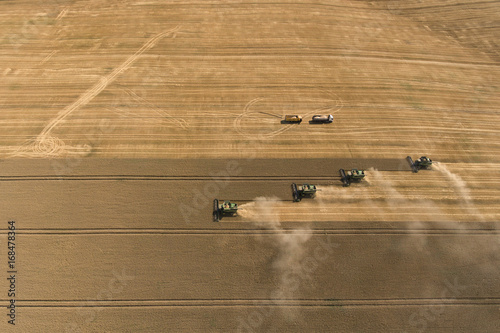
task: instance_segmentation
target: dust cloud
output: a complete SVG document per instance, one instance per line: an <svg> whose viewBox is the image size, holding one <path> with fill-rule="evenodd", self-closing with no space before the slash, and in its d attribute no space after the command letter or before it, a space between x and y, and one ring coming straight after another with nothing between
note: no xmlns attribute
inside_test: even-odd
<svg viewBox="0 0 500 333"><path fill-rule="evenodd" d="M292 299L298 290L290 278L291 275L302 274L301 264L306 255L306 244L312 235L307 229L283 229L281 225L280 216L276 213L283 204L277 197L259 197L250 203L239 205L238 214L243 217L248 219L257 226L263 229L277 231L271 234L272 241L278 252L276 259L272 263L274 269L278 272L280 284L277 295L282 299Z"/></svg>
<svg viewBox="0 0 500 333"><path fill-rule="evenodd" d="M390 212L405 212L412 211L414 213L406 217L406 226L411 236L400 244L400 249L404 252L415 249L420 252L428 252L428 239L426 234L419 234L419 231L425 229L426 225L424 221L437 221L435 216L442 216L442 212L440 208L435 205L435 203L427 199L410 199L405 196L396 190L390 179L388 179L379 171L371 168L369 171L371 181L380 188L384 198L385 205ZM448 221L441 221L442 222L450 222Z"/></svg>
<svg viewBox="0 0 500 333"><path fill-rule="evenodd" d="M445 176L449 180L458 196L468 212L476 216L481 222L486 221L484 217L474 205L471 198L469 189L466 182L458 175L452 172L447 168L445 164L439 163L433 163L432 169L436 170Z"/></svg>
<svg viewBox="0 0 500 333"><path fill-rule="evenodd" d="M324 188L317 195L318 203L323 206L330 207L334 204L338 207L346 203L359 203L360 209L367 209L380 220L388 220L394 214L401 216L402 225L409 237L403 237L396 249L403 253L411 253L417 251L425 253L434 257L434 253L440 253L444 258L451 257L472 262L478 261L477 255L469 249L473 245L461 246L457 243L450 247L449 241L434 237L431 246L430 239L433 229L449 229L458 234L467 233L467 222L458 222L454 219L449 217L447 213L435 199L426 198L425 193L414 195L412 191L400 192L388 175L374 169L369 169L366 173L369 183L362 186L355 184L347 188L343 188L331 186ZM470 189L465 181L459 175L452 172L442 163L434 163L432 169L443 175L446 181L445 186L453 189L455 200L463 209L464 213L474 216L476 220L481 222L485 221L485 216L477 209L472 199ZM484 262L485 267L490 266Z"/></svg>
<svg viewBox="0 0 500 333"><path fill-rule="evenodd" d="M447 213L435 199L426 198L425 192L415 195L411 191L400 190L389 175L374 169L369 169L363 182L346 188L339 185L321 187L314 200L303 200L297 205L314 207L319 212L342 208L344 203L359 204L362 209L366 208L382 221L397 213L402 219L401 228L406 229L407 237L401 237L391 243L387 251L412 256L417 252L424 258L428 258L438 266L446 267L451 262L463 263L467 265L478 265L473 268L485 273L497 274L498 270L498 251L494 248L473 242L464 241L464 237L457 237L458 234L467 233L467 223L456 222L453 218L447 217ZM278 250L278 254L272 265L278 274L280 299L297 299L298 286L291 284L290 275L301 275L301 263L306 255L306 245L312 234L304 230L284 229L278 212L286 203L275 197L260 197L249 203L240 205L239 214L261 228L278 232L271 234L271 240ZM463 205L464 210L479 217L481 213L475 208L467 183L458 175L453 173L443 164L434 163L433 169L443 175L446 180L444 186L453 188L456 200ZM432 230L449 229L451 233L449 237L435 237ZM432 286L428 286L428 290L423 291L424 295L433 297ZM291 310L282 309L293 319L296 314ZM428 261L422 259L421 270L425 271ZM420 272L420 267L414 269Z"/></svg>

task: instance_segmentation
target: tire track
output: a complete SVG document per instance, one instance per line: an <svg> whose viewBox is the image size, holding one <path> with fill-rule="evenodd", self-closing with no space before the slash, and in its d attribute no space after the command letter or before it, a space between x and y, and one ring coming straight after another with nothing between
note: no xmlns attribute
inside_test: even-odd
<svg viewBox="0 0 500 333"><path fill-rule="evenodd" d="M145 52L153 47L162 39L168 35L173 34L179 30L181 26L175 26L177 27L161 33L153 37L123 63L112 71L109 75L101 78L100 81L82 95L74 102L60 112L56 118L55 118L43 129L38 138L39 141L48 136L52 129L56 126L70 114L76 110L87 104L101 92L123 72L130 68L131 65Z"/></svg>
<svg viewBox="0 0 500 333"><path fill-rule="evenodd" d="M79 109L87 104L99 94L122 73L130 68L131 65L145 52L152 48L163 38L178 31L181 26L179 25L174 28L156 35L148 41L138 50L123 63L106 76L101 78L97 83L79 97L76 101L69 105L59 112L57 116L46 125L34 141L36 142L21 147L13 156L32 156L36 157L45 156L51 157L58 156L67 151L67 148L62 140L50 135L51 131L73 112Z"/></svg>
<svg viewBox="0 0 500 333"><path fill-rule="evenodd" d="M122 89L125 93L133 98L137 102L147 105L156 115L152 117L145 117L140 114L131 112L123 112L117 108L111 111L119 113L122 116L135 115L134 119L142 119L142 120L150 118L150 119L155 120L161 119L171 123L177 128L178 127L185 129L189 126L185 119L181 118L174 117L166 112L160 109L155 105L151 104L142 97L138 95L133 91L129 89Z"/></svg>
<svg viewBox="0 0 500 333"><path fill-rule="evenodd" d="M249 128L249 126L242 126L241 122L242 122L244 118L248 118L252 117L252 114L265 114L282 119L283 115L271 114L267 112L259 111L252 111L251 109L256 103L271 99L269 98L263 98L259 97L252 100L245 105L243 113L237 116L233 123L234 129L240 134L248 138L254 138L255 134L248 133L244 130ZM303 119L313 114L321 112L329 112L334 114L342 109L343 105L342 99L335 94L330 92L325 93L333 97L331 99L325 98L314 98L308 97L297 99L300 101L328 102L330 103L334 102L336 106L326 106L312 110L312 111L303 114ZM256 134L260 138L267 139L272 138L285 132L297 124L287 124L278 129L267 133L262 133ZM254 116L255 118L259 119L262 117ZM260 128L259 126L255 126L256 130Z"/></svg>

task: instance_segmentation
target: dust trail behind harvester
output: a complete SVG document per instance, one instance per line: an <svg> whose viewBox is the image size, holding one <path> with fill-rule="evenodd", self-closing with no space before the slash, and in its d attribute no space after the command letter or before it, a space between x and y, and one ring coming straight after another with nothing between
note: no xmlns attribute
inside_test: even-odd
<svg viewBox="0 0 500 333"><path fill-rule="evenodd" d="M299 230L284 230L281 225L279 214L276 214L282 204L277 197L273 197L269 198L265 197L258 197L252 202L240 205L238 212L239 215L250 220L260 228L278 231L272 234L272 241L278 249L278 254L277 258L273 263L273 268L277 271L280 276L280 286L277 294L284 299L293 299L297 291L295 287L291 285L288 278L290 274L299 273L301 261L306 256L306 243L310 238L312 234L303 228Z"/></svg>
<svg viewBox="0 0 500 333"><path fill-rule="evenodd" d="M445 175L447 179L451 181L453 185L455 190L460 194L460 196L465 202L470 203L471 201L470 192L465 181L458 175L451 172L444 164L440 163L434 163L432 168L440 172Z"/></svg>
<svg viewBox="0 0 500 333"><path fill-rule="evenodd" d="M417 234L418 230L427 228L423 220L429 221L433 221L435 216L442 216L442 210L434 204L431 200L423 199L409 199L397 191L390 180L385 177L380 171L371 168L370 175L374 184L382 189L386 204L390 211L395 212L404 212L410 209L416 212L407 217L407 228L412 231L410 237L401 243L399 249L403 252L409 251L410 252L414 249L420 251L428 252L428 239L427 235ZM447 221L439 221L442 222L449 222Z"/></svg>
<svg viewBox="0 0 500 333"><path fill-rule="evenodd" d="M470 191L468 187L466 182L458 175L452 172L447 168L445 164L439 163L434 163L432 168L443 174L452 184L455 191L464 205L468 212L477 216L480 221L485 221L484 217L474 205L470 195Z"/></svg>
<svg viewBox="0 0 500 333"><path fill-rule="evenodd" d="M324 207L332 206L333 202L338 207L344 204L349 205L358 205L359 211L368 213L372 215L373 219L383 221L388 221L392 219L395 214L399 216L399 221L405 222L404 227L408 229L410 237L402 241L400 245L400 249L405 252L414 250L427 251L427 235L419 233L419 231L427 228L429 222L438 224L451 222L447 219L443 219L444 213L435 202L424 197L420 197L416 196L410 192L400 193L396 188L388 175L375 169L371 168L366 171L365 179L360 184L354 184L349 187L327 187L317 194L317 200L320 205Z"/></svg>
<svg viewBox="0 0 500 333"><path fill-rule="evenodd" d="M279 215L274 213L280 206L280 202L278 198L274 197L258 197L251 202L245 204L241 204L238 209L238 214L243 217L247 218L260 227L267 229L276 230L280 230L280 219Z"/></svg>

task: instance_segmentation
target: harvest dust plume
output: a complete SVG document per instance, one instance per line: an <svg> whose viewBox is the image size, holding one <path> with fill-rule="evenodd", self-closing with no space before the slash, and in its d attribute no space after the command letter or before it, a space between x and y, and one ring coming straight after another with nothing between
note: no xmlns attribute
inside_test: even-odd
<svg viewBox="0 0 500 333"><path fill-rule="evenodd" d="M461 249L457 243L453 251L446 247L450 244L448 240L442 243L438 239L434 239L430 248L430 234L422 233L421 230L444 229L451 229L458 233L466 232L468 223L457 222L449 217L445 208L440 207L439 202L425 196L425 192L414 195L412 191L400 192L389 175L374 169L368 169L367 174L370 178L370 184L363 186L352 185L346 188L335 186L323 188L317 195L317 202L324 207L341 207L345 204L359 203L360 210L367 209L378 219L387 220L394 214L398 215L409 235L398 244L397 249L403 253L410 253L416 250L426 253L434 257L437 252L444 258L454 257L460 260L467 260L472 262L476 260L474 252L469 249ZM475 206L471 198L470 189L465 181L458 175L451 172L443 163L433 165L433 169L441 173L446 179L444 186L453 189L453 199L462 204L464 211L477 217L480 221L484 221L484 217ZM432 188L428 191L435 191L441 188Z"/></svg>
<svg viewBox="0 0 500 333"><path fill-rule="evenodd" d="M444 164L435 162L432 167L432 168L442 173L446 178L452 182L454 188L460 196L466 203L471 204L470 190L468 189L465 181L458 175L451 172Z"/></svg>
<svg viewBox="0 0 500 333"><path fill-rule="evenodd" d="M292 274L301 274L301 263L306 254L306 244L312 234L303 228L299 230L282 229L279 214L276 213L283 204L277 197L258 197L252 202L240 206L238 210L239 215L250 220L256 225L264 229L278 231L272 234L272 240L278 250L278 254L273 263L273 267L278 273L280 277L280 285L277 293L280 299L293 299L297 291L288 278Z"/></svg>
<svg viewBox="0 0 500 333"><path fill-rule="evenodd" d="M400 222L404 222L404 226L409 231L411 236L403 241L399 246L400 250L405 251L417 250L420 251L428 251L427 246L427 236L420 234L416 236L419 230L426 229L429 222L436 223L448 223L447 219L443 219L444 213L433 201L421 196L415 195L410 192L402 193L397 190L390 177L374 168L366 169L366 175L362 182L353 184L349 187L332 186L321 188L323 190L317 193L317 200L318 204L327 209L334 207L341 210L344 205L356 205L360 210L372 214L374 220L389 220L395 216Z"/></svg>
<svg viewBox="0 0 500 333"><path fill-rule="evenodd" d="M422 234L417 235L417 231L426 228L424 221L436 221L435 216L442 216L442 210L434 204L431 200L423 199L410 199L397 191L392 182L388 179L379 171L374 169L369 170L373 182L381 189L383 194L385 203L390 212L406 212L410 210L414 213L406 216L406 226L408 230L412 231L411 237L400 244L400 248L403 252L415 250L429 252L427 236Z"/></svg>
<svg viewBox="0 0 500 333"><path fill-rule="evenodd" d="M238 214L243 217L250 219L254 223L259 226L267 229L278 230L280 229L280 219L279 215L275 213L281 205L281 203L277 197L258 197L252 202L240 205L238 209Z"/></svg>
<svg viewBox="0 0 500 333"><path fill-rule="evenodd" d="M350 187L332 186L321 187L314 200L310 202L321 209L336 210L341 212L345 209L350 209L354 212L369 214L379 220L393 220L399 216L399 220L414 221L414 220L439 223L448 222L450 211L446 205L441 205L439 200L447 200L461 203L460 207L464 214L472 215L474 219L485 220L480 212L475 208L471 198L470 190L464 180L459 176L450 172L445 166L441 164L434 168L446 177L434 184L423 173L436 177L436 173L431 171L425 171L416 175L393 172L385 173L372 168L366 170L366 176L361 182L352 184ZM419 187L412 184L423 181L426 187ZM439 185L447 182L452 185Z"/></svg>
<svg viewBox="0 0 500 333"><path fill-rule="evenodd" d="M438 171L446 177L451 183L455 191L469 213L473 214L478 217L480 221L485 221L484 217L474 205L471 198L469 189L467 186L467 184L459 175L452 172L442 163L434 163L432 168Z"/></svg>

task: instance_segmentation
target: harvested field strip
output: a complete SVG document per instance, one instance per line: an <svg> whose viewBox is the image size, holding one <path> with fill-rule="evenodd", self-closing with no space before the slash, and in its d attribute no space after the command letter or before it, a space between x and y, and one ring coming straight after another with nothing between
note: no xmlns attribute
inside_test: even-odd
<svg viewBox="0 0 500 333"><path fill-rule="evenodd" d="M88 175L65 175L57 176L47 175L45 176L0 176L0 182L35 182L88 181L94 182L99 181L114 182L118 181L149 182L153 181L172 182L180 181L215 182L230 182L241 187L241 182L261 182L264 186L265 182L282 183L284 187L288 188L289 183L293 182L297 184L312 182L319 187L318 199L327 201L336 200L349 200L355 197L366 199L401 199L401 195L405 195L412 199L422 195L427 199L443 200L448 199L457 199L457 195L446 179L440 178L416 179L399 178L394 177L390 180L392 185L398 186L398 194L385 193L383 187L385 183L370 180L370 184L362 183L354 184L348 189L342 187L340 176L304 176L300 175L292 176L233 176L229 177L211 176L160 176L116 175L110 176ZM469 190L473 191L474 200L498 199L500 193L497 186L500 182L500 178L484 179L473 179L467 182ZM230 200L247 201L252 201L254 197L246 198L237 197ZM323 190L327 191L327 194L323 194ZM439 192L434 191L439 187ZM332 170L332 174L338 173Z"/></svg>
<svg viewBox="0 0 500 333"><path fill-rule="evenodd" d="M77 175L73 176L69 175L56 176L48 175L46 176L0 176L0 181L51 181L68 180L83 181L87 180L92 181L101 180L105 181L128 180L151 181L177 181L181 180L192 181L273 181L295 180L299 179L318 180L340 180L341 176L232 176L228 177L214 176L169 176L147 175Z"/></svg>
<svg viewBox="0 0 500 333"><path fill-rule="evenodd" d="M321 307L342 306L355 307L374 306L381 307L408 306L418 305L429 306L459 306L468 305L481 306L500 305L500 298L496 297L461 297L459 298L424 298L380 299L215 299L178 299L174 300L166 299L148 299L114 300L110 301L106 300L27 300L18 299L19 307L58 307L62 308L67 307L186 307L190 306L199 307L238 307L242 306L249 307L271 306L300 307Z"/></svg>
<svg viewBox="0 0 500 333"><path fill-rule="evenodd" d="M500 200L500 111L500 1L488 0L430 0L226 1L96 0L35 2L0 0L0 97L1 219L16 224L16 328L3 321L0 331L80 332L328 332L497 332L499 326ZM214 198L239 204L237 216L223 215L218 223L213 220ZM292 203L291 183L319 185L315 197ZM366 169L366 179L343 188L338 169ZM413 173L405 157L416 159L425 154L436 162L432 169ZM333 124L314 125L309 123L312 113L334 115ZM301 125L281 123L285 113L304 116ZM3 277L0 290L7 291L13 282ZM8 306L10 295L4 292L0 301Z"/></svg>
<svg viewBox="0 0 500 333"><path fill-rule="evenodd" d="M286 229L286 228L278 230L258 229L180 229L158 228L154 229L115 228L67 229L24 229L17 234L26 235L79 235L86 234L91 235L140 234L163 235L210 235L214 234L221 235L236 235L297 234L338 235L414 235L481 235L500 235L500 230L487 228L481 229L477 228L473 229L469 229L465 228L430 229L414 228L361 228L357 229L353 228L335 229Z"/></svg>

